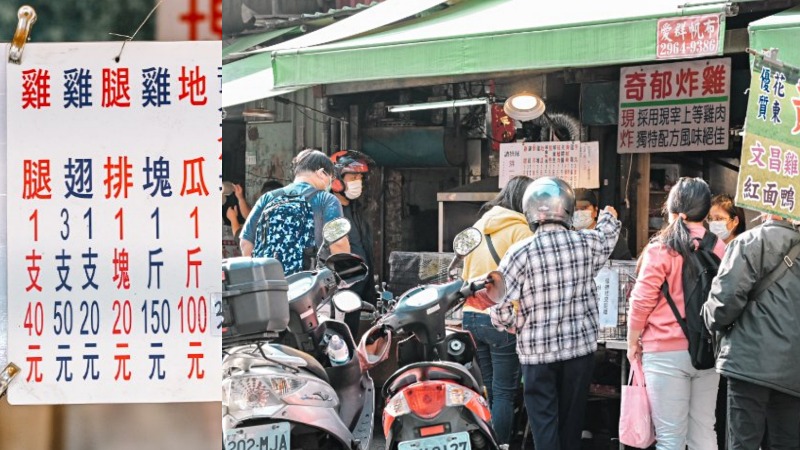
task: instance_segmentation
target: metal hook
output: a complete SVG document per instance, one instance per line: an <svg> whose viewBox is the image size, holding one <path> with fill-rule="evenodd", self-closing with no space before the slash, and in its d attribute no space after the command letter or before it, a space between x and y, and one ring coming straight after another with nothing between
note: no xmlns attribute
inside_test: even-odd
<svg viewBox="0 0 800 450"><path fill-rule="evenodd" d="M18 24L10 46L9 55L9 63L19 64L21 63L21 59L25 44L29 39L32 26L37 21L37 15L33 7L28 5L24 5L18 9Z"/></svg>

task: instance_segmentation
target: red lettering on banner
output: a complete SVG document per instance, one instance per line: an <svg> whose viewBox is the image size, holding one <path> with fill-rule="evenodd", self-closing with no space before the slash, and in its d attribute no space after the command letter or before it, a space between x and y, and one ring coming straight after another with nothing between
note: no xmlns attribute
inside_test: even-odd
<svg viewBox="0 0 800 450"><path fill-rule="evenodd" d="M39 362L42 362L43 358L40 356L27 356L26 360L29 364L28 375L26 379L27 382L31 382L32 378L36 383L42 382L43 378L43 374L39 372ZM28 348L30 350L40 350L40 345L29 345Z"/></svg>
<svg viewBox="0 0 800 450"><path fill-rule="evenodd" d="M128 198L128 189L133 186L132 177L132 164L128 163L128 156L119 156L116 164L112 163L112 158L108 156L104 168L106 171L106 176L104 180L104 184L106 188L105 198L107 199L112 197L119 198L121 194L123 198Z"/></svg>
<svg viewBox="0 0 800 450"><path fill-rule="evenodd" d="M49 185L51 180L50 173L50 160L43 159L38 161L28 160L24 160L23 165L23 189L22 198L25 199L51 199L51 189Z"/></svg>
<svg viewBox="0 0 800 450"><path fill-rule="evenodd" d="M114 251L114 257L112 261L114 265L114 274L113 279L116 283L117 289L121 288L126 290L130 289L129 268L129 254L125 249L119 250L115 248Z"/></svg>
<svg viewBox="0 0 800 450"><path fill-rule="evenodd" d="M699 72L690 68L685 69L681 69L678 74L677 78L678 88L676 96L679 97L683 94L688 94L689 97L693 97L695 92L698 88L697 84Z"/></svg>
<svg viewBox="0 0 800 450"><path fill-rule="evenodd" d="M102 107L130 107L129 84L129 68L112 69L104 68L102 72Z"/></svg>
<svg viewBox="0 0 800 450"><path fill-rule="evenodd" d="M22 72L23 81L22 88L22 109L30 108L39 109L50 106L49 97L50 79L49 70L37 69L30 69Z"/></svg>
<svg viewBox="0 0 800 450"><path fill-rule="evenodd" d="M114 379L119 381L120 375L124 381L130 380L131 376L131 372L127 368L127 363L130 359L130 354L122 354L118 355L114 355L114 358L117 362L117 370ZM117 349L127 349L129 344L125 343L117 343L116 346Z"/></svg>
<svg viewBox="0 0 800 450"><path fill-rule="evenodd" d="M189 0L189 11L179 17L181 21L189 24L189 40L196 40L198 36L198 24L202 22L206 19L206 15L199 12L197 5L197 0Z"/></svg>
<svg viewBox="0 0 800 450"><path fill-rule="evenodd" d="M35 249L33 249L30 255L25 256L26 261L30 261L31 262L27 269L29 277L30 283L25 289L27 293L34 289L39 292L42 292L42 288L38 283L39 276L41 271L41 267L35 262L42 260L42 255L37 255Z"/></svg>
<svg viewBox="0 0 800 450"><path fill-rule="evenodd" d="M630 73L625 75L625 84L624 86L626 99L639 101L643 100L644 94L644 89L646 85L646 74L641 72Z"/></svg>
<svg viewBox="0 0 800 450"><path fill-rule="evenodd" d="M210 0L211 18L210 23L211 31L220 39L222 35L222 0Z"/></svg>
<svg viewBox="0 0 800 450"><path fill-rule="evenodd" d="M191 361L190 371L187 378L191 379L194 373L196 379L203 379L204 377L205 371L200 368L200 360L204 358L204 353L190 353L186 355ZM202 343L194 341L189 343L190 347L201 347Z"/></svg>
<svg viewBox="0 0 800 450"><path fill-rule="evenodd" d="M201 246L196 248L187 250L187 272L186 287L189 287L190 283L191 273L191 268L194 267L195 271L195 287L199 287L199 269L202 264L202 260L193 260L191 255L195 255L201 252Z"/></svg>
<svg viewBox="0 0 800 450"><path fill-rule="evenodd" d="M183 171L183 183L181 191L181 196L196 194L203 196L208 196L208 190L205 184L203 174L203 162L205 161L204 156L190 160L184 160Z"/></svg>
<svg viewBox="0 0 800 450"><path fill-rule="evenodd" d="M660 71L656 70L651 75L650 86L652 99L660 99L668 97L672 94L672 71Z"/></svg>
<svg viewBox="0 0 800 450"><path fill-rule="evenodd" d="M184 65L181 69L181 75L179 78L181 85L181 92L178 99L181 100L189 96L191 104L197 106L204 105L207 103L206 90L206 75L200 75L200 70L199 66L196 66L187 73L187 69Z"/></svg>
<svg viewBox="0 0 800 450"><path fill-rule="evenodd" d="M727 75L725 66L721 65L707 66L703 71L702 90L702 95L713 94L725 94L726 80Z"/></svg>

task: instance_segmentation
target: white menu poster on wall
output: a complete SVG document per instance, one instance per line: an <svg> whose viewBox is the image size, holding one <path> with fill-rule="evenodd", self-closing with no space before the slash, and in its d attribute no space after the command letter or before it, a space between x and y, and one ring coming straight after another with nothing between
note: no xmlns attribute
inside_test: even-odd
<svg viewBox="0 0 800 450"><path fill-rule="evenodd" d="M49 404L214 401L220 400L221 334L216 323L215 293L221 291L220 144L220 42L146 43L128 43L118 62L119 43L27 44L21 65L7 65L8 145L8 213L15 218L14 237L8 243L9 341L9 358L23 370L9 389L10 404Z"/></svg>
<svg viewBox="0 0 800 450"><path fill-rule="evenodd" d="M556 142L508 143L500 144L500 167L499 188L503 188L511 178L521 175L528 176L535 179L546 176L552 176L560 178L574 188L596 189L600 187L599 178L599 142L562 141Z"/></svg>

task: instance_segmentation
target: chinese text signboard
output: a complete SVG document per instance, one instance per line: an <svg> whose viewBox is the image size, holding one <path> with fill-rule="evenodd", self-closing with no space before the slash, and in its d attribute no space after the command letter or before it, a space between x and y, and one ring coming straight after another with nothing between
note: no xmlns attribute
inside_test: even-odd
<svg viewBox="0 0 800 450"><path fill-rule="evenodd" d="M55 44L26 46L22 65L8 65L8 212L15 226L8 244L9 358L24 370L8 394L13 404L218 401L221 345L215 302L220 290L220 122L219 42L198 43L128 43L119 63L114 61L120 44Z"/></svg>
<svg viewBox="0 0 800 450"><path fill-rule="evenodd" d="M618 149L618 153L641 153L687 151L728 150L730 108L729 110L731 74L730 58L715 59L621 68Z"/></svg>
<svg viewBox="0 0 800 450"><path fill-rule="evenodd" d="M223 0L171 0L162 2L156 13L156 39L163 41L211 40L220 40L222 36L222 14Z"/></svg>
<svg viewBox="0 0 800 450"><path fill-rule="evenodd" d="M707 56L721 55L722 48L721 43L724 30L724 22L719 14L705 15L660 19L657 25L658 30L656 59L678 59Z"/></svg>
<svg viewBox="0 0 800 450"><path fill-rule="evenodd" d="M556 142L508 143L500 144L500 170L499 185L501 189L515 176L524 175L535 179L540 177L551 176L560 178L575 188L585 188L590 189L599 188L599 147L598 142L591 142L583 143L575 141Z"/></svg>
<svg viewBox="0 0 800 450"><path fill-rule="evenodd" d="M756 58L753 65L741 159L736 200L738 206L800 220L800 209L797 205L797 192L800 181L799 159L800 155L800 70L784 65L780 67L767 63L761 58Z"/></svg>

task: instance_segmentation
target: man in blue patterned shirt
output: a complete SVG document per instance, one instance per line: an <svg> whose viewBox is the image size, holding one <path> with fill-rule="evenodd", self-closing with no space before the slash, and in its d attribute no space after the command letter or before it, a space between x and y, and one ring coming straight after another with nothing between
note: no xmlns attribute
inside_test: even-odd
<svg viewBox="0 0 800 450"><path fill-rule="evenodd" d="M600 214L596 227L591 230L574 231L571 226L575 207L575 194L568 184L557 178L546 177L535 180L527 189L523 201L525 215L535 235L514 245L507 252L497 269L505 276L507 291L504 300L491 310L492 323L499 329L517 332L517 351L522 367L525 403L536 448L552 450L580 450L582 427L597 345L598 315L598 302L594 278L605 263L615 246L621 227L615 209L607 206Z"/></svg>

